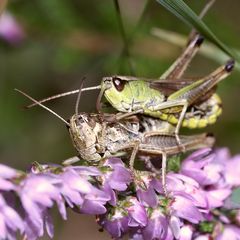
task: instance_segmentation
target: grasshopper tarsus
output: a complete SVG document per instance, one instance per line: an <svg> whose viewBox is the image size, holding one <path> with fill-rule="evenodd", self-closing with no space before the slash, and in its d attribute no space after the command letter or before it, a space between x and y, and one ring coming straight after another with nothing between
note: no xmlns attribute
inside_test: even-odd
<svg viewBox="0 0 240 240"><path fill-rule="evenodd" d="M196 46L200 47L204 41L204 37L202 35L198 35L197 41L195 43Z"/></svg>
<svg viewBox="0 0 240 240"><path fill-rule="evenodd" d="M225 65L225 69L227 72L231 72L233 69L235 64L235 60L233 59L231 59L228 61L227 62Z"/></svg>

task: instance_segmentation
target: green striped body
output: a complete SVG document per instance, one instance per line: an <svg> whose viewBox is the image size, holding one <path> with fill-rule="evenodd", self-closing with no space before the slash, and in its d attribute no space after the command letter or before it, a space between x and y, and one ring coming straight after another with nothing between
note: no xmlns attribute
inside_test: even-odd
<svg viewBox="0 0 240 240"><path fill-rule="evenodd" d="M124 112L131 112L142 108L144 114L166 121L174 125L177 125L178 119L182 109L182 106L178 106L165 109L161 110L154 110L154 107L160 105L166 101L166 97L158 90L149 87L148 82L141 80L137 80L133 81L126 81L124 88L120 91L115 88L115 86L109 88L105 90L104 95L109 102L117 111ZM213 94L209 99L205 101L196 108L201 110L191 109L191 106L187 111L185 117L182 123L182 127L191 128L189 129L198 128L203 128L210 124L214 124L222 111L221 104L221 100L217 94Z"/></svg>

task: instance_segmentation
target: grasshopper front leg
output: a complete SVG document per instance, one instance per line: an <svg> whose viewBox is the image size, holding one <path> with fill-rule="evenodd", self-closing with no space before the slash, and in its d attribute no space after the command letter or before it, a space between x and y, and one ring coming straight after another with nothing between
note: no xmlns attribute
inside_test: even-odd
<svg viewBox="0 0 240 240"><path fill-rule="evenodd" d="M131 112L123 113L119 113L117 114L115 119L118 121L122 119L127 118L129 117L140 113L140 114L144 113L144 111L142 108Z"/></svg>
<svg viewBox="0 0 240 240"><path fill-rule="evenodd" d="M179 119L177 125L175 129L175 135L178 135L186 112L189 105L189 103L187 99L181 99L177 100L170 100L162 103L156 106L152 106L152 111L159 111L167 109L176 108L180 107L181 111Z"/></svg>
<svg viewBox="0 0 240 240"><path fill-rule="evenodd" d="M63 161L62 163L63 165L68 166L73 164L81 160L80 159L80 158L76 156L69 158Z"/></svg>

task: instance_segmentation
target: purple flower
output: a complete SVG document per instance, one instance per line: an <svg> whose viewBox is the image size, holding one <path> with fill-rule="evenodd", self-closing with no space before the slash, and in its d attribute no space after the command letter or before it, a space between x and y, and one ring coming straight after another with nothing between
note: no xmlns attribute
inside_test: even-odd
<svg viewBox="0 0 240 240"><path fill-rule="evenodd" d="M135 180L134 180L136 187L136 191L138 200L145 206L151 207L155 207L158 205L158 201L156 192L154 187L155 187L154 183L153 182L153 177L149 176L149 173L135 173ZM159 187L162 188L162 186ZM163 189L160 190L163 191Z"/></svg>
<svg viewBox="0 0 240 240"><path fill-rule="evenodd" d="M226 182L230 185L234 187L239 187L240 185L240 155L237 155L232 158L229 159L226 163L226 170L225 174Z"/></svg>
<svg viewBox="0 0 240 240"><path fill-rule="evenodd" d="M194 229L193 228L191 225L185 225L181 227L180 232L179 240L191 240L192 238Z"/></svg>
<svg viewBox="0 0 240 240"><path fill-rule="evenodd" d="M132 197L129 200L129 205L130 205L127 209L129 216L129 221L128 225L132 227L143 227L147 225L147 221L148 221L146 209L144 207L136 198Z"/></svg>
<svg viewBox="0 0 240 240"><path fill-rule="evenodd" d="M155 239L166 239L166 238L168 231L168 222L166 217L162 212L160 209L154 209L149 219L147 226L142 230L143 238L144 239L154 240Z"/></svg>
<svg viewBox="0 0 240 240"><path fill-rule="evenodd" d="M193 239L196 240L207 240L211 239L211 238L210 234L203 234L205 235L201 235Z"/></svg>
<svg viewBox="0 0 240 240"><path fill-rule="evenodd" d="M24 231L24 224L22 219L16 211L8 205L4 198L0 192L0 239L12 239L12 233L14 232L20 231L21 235Z"/></svg>
<svg viewBox="0 0 240 240"><path fill-rule="evenodd" d="M146 210L142 204L135 198L134 197L130 197L122 201L118 201L118 205L110 207L108 213L99 217L98 223L106 230L108 231L113 238L119 238L123 236L125 234L130 231L135 234L135 229L137 232L137 230L142 228L146 226L147 224L148 219Z"/></svg>
<svg viewBox="0 0 240 240"><path fill-rule="evenodd" d="M122 237L129 229L128 223L129 221L128 216L126 216L126 212L120 208L116 208L114 213L112 214L103 215L99 216L98 220L98 224L100 224L113 238L117 239Z"/></svg>
<svg viewBox="0 0 240 240"><path fill-rule="evenodd" d="M105 161L104 166L107 166L111 168L113 170L107 171L104 175L104 182L107 182L112 189L119 191L125 191L127 188L128 184L132 181L130 171L127 169L125 167L121 159L117 158L112 158Z"/></svg>
<svg viewBox="0 0 240 240"><path fill-rule="evenodd" d="M209 208L213 209L218 207L222 207L224 204L224 200L225 200L231 195L232 191L231 189L217 189L215 190L211 190L207 191L207 196L208 200Z"/></svg>
<svg viewBox="0 0 240 240"><path fill-rule="evenodd" d="M181 168L181 172L186 175L196 180L200 185L205 192L208 203L210 209L212 209L223 206L225 201L230 195L234 186L237 185L238 179L237 174L235 174L233 168L238 169L237 166L240 165L240 160L239 156L234 159L229 159L229 154L224 150L217 151L215 155L214 153L207 155L208 151L200 150L193 154L188 157L183 163ZM223 158L228 157L228 160Z"/></svg>
<svg viewBox="0 0 240 240"><path fill-rule="evenodd" d="M40 237L44 235L44 228L46 229L49 236L50 237L52 238L54 233L54 230L52 220L48 209L44 208L43 207L40 211L41 206L39 209L40 215L40 217L37 222L32 219L30 215L27 215L24 220L25 235L27 236L27 239L32 240L38 239L38 237Z"/></svg>
<svg viewBox="0 0 240 240"><path fill-rule="evenodd" d="M0 238L15 239L17 230L31 240L43 236L45 230L53 238L53 225L49 211L56 203L61 216L66 220L66 205L79 213L98 215L98 223L115 239L121 238L127 233L132 240L188 240L192 239L203 240L213 239L222 240L231 235L231 239L239 240L240 230L236 225L239 220L239 211L231 208L224 209L226 199L229 199L234 189L240 184L234 171L234 165L237 169L239 162L239 156L231 157L227 151L220 150L215 153L211 153L208 148L191 154L183 163L179 173L168 173L166 178L167 188L167 196L163 190L161 176L156 176L150 172L137 171L133 173L128 169L119 158L110 158L97 167L89 166L70 166L66 167L59 165L35 165L35 170L25 174L0 164ZM18 197L21 203L20 211L16 210L15 206L8 200L7 195Z"/></svg>
<svg viewBox="0 0 240 240"><path fill-rule="evenodd" d="M125 191L132 180L132 178L130 172L124 165L120 158L112 158L111 159L107 159L103 165L104 167L108 167L103 171L102 179L103 189L110 197L109 204L114 205L112 206L116 205L117 197L115 191Z"/></svg>
<svg viewBox="0 0 240 240"><path fill-rule="evenodd" d="M13 178L17 176L17 171L14 169L2 164L0 164L0 178L9 179Z"/></svg>
<svg viewBox="0 0 240 240"><path fill-rule="evenodd" d="M170 214L186 220L192 223L196 224L200 222L200 221L204 219L202 214L200 210L194 204L193 199L190 198L189 195L181 194L180 192L179 196L177 193L174 197L173 204L172 202L171 207L172 213Z"/></svg>
<svg viewBox="0 0 240 240"><path fill-rule="evenodd" d="M137 196L140 202L145 205L152 207L156 207L158 202L157 195L155 192L154 188L151 186L146 190L144 190L140 188L137 191Z"/></svg>
<svg viewBox="0 0 240 240"><path fill-rule="evenodd" d="M87 167L83 168L78 168L74 169L74 167L68 167L60 176L62 180L62 184L61 193L66 201L70 207L74 207L74 205L78 205L80 208L82 213L93 214L102 214L106 212L106 208L104 206L106 202L110 200L109 194L98 188L94 186L88 181L90 176L102 175L101 173L95 169L90 168L88 173Z"/></svg>
<svg viewBox="0 0 240 240"><path fill-rule="evenodd" d="M49 226L48 222L45 221L50 218L46 218L47 209L52 207L55 202L61 200L61 196L58 187L60 180L56 178L49 175L40 174L36 175L32 174L29 174L24 181L22 181L17 190L19 196L23 207L25 211L25 232L28 239L35 239L38 237L43 236L44 232L44 224L46 223L47 226ZM49 232L51 235L53 233Z"/></svg>
<svg viewBox="0 0 240 240"><path fill-rule="evenodd" d="M16 44L22 41L25 36L24 32L21 26L19 25L11 14L7 12L4 12L0 17L0 37L1 37L8 42L12 44Z"/></svg>
<svg viewBox="0 0 240 240"><path fill-rule="evenodd" d="M205 186L217 183L220 180L222 172L224 171L224 167L221 162L215 161L216 157L217 156L213 153L209 153L209 149L203 149L196 152L191 155L185 160L183 162L181 168L181 173L190 177L194 179L200 184L203 186Z"/></svg>
<svg viewBox="0 0 240 240"><path fill-rule="evenodd" d="M224 240L228 239L235 240L240 240L240 228L233 225L225 225L223 228L222 232L217 236L216 240Z"/></svg>
<svg viewBox="0 0 240 240"><path fill-rule="evenodd" d="M13 190L15 189L15 185L11 182L11 178L13 178L17 176L17 172L16 170L4 165L0 164L0 190L4 191L8 191Z"/></svg>

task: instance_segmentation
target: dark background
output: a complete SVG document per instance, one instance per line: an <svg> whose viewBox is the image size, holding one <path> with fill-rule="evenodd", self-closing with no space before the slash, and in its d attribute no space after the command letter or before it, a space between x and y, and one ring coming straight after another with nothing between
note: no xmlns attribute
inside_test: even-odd
<svg viewBox="0 0 240 240"><path fill-rule="evenodd" d="M11 45L1 39L0 46L0 151L1 162L19 169L25 169L34 161L41 163L53 162L58 163L65 159L76 155L64 124L53 116L38 107L27 110L21 108L30 102L12 89L17 88L23 90L38 99L50 96L54 94L79 88L81 77L86 76L85 86L92 86L100 83L102 77L115 74L130 74L127 58L121 55L123 45L116 13L112 0L91 0L87 1L71 0L11 0L6 8L14 15L25 31L25 39L17 45ZM128 36L132 35L132 41L130 45L131 60L134 64L136 76L141 76L155 78L159 77L176 58L181 53L181 48L161 40L151 35L150 31L152 27L158 27L187 35L191 29L154 1L150 0L141 22L137 28L135 27L145 6L146 0L119 0L125 27ZM224 107L223 114L215 125L200 131L209 131L214 133L217 139L217 147L228 147L234 155L240 151L240 74L236 70L231 76L219 84L218 91L223 101ZM240 49L240 13L240 1L228 0L217 0L214 6L203 20L218 37L229 47ZM68 221L63 223L58 217L55 221L56 231L55 239L110 239L105 232L99 235L98 230L93 218L70 213ZM200 55L194 59L187 73L188 76L199 76L206 75L217 67L220 63ZM67 119L73 114L76 100L76 95L56 100L46 104ZM80 105L81 111L95 111L96 92L83 93ZM195 12L199 12L206 1L186 1Z"/></svg>

